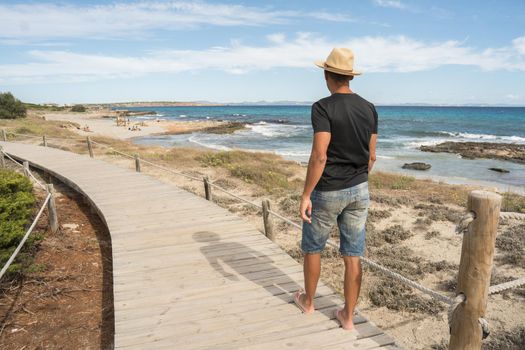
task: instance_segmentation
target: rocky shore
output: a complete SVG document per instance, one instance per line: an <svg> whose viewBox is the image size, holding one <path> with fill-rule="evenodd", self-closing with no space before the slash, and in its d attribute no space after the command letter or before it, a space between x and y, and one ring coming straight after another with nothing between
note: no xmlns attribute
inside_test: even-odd
<svg viewBox="0 0 525 350"><path fill-rule="evenodd" d="M420 146L420 151L431 152L441 152L458 154L467 159L484 158L505 160L525 164L525 145L518 144L479 142L445 142L431 146Z"/></svg>

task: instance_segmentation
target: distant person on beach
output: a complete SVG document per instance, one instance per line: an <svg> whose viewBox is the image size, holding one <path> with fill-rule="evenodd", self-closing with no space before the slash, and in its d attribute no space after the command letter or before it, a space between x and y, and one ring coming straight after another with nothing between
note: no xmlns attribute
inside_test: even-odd
<svg viewBox="0 0 525 350"><path fill-rule="evenodd" d="M378 116L374 105L355 93L350 89L349 82L357 75L361 74L353 69L354 55L350 49L335 47L325 61L315 62L319 67L323 68L327 87L331 95L316 102L312 105L311 118L314 133L312 149L309 161L305 184L300 205L300 214L303 221L302 241L301 246L304 253L304 267L305 289L294 293L294 300L298 307L306 314L314 312L314 299L321 268L321 253L325 246L334 225L338 225L340 233L340 252L345 263L344 285L345 307L335 311L334 315L345 329L353 329L353 315L360 291L362 272L360 258L365 252L365 225L369 207L368 174L372 169L376 158L376 150Z"/></svg>

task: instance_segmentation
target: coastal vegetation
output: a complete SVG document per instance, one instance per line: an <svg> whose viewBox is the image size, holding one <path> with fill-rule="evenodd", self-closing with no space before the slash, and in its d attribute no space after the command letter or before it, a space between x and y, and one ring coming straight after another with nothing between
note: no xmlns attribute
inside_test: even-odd
<svg viewBox="0 0 525 350"><path fill-rule="evenodd" d="M24 106L29 110L48 111L62 111L66 110L66 106L61 106L54 104L38 104L23 102Z"/></svg>
<svg viewBox="0 0 525 350"><path fill-rule="evenodd" d="M254 153L235 150L236 151L206 152L199 156L198 159L204 166L213 167L221 167L227 169L231 176L238 178L250 184L256 184L269 193L281 192L285 190L299 190L302 184L302 180L293 176L300 166L294 162L287 161L276 155L268 153Z"/></svg>
<svg viewBox="0 0 525 350"><path fill-rule="evenodd" d="M5 93L0 93L0 119L10 119L25 118L27 113L25 105L19 100L14 97L9 91Z"/></svg>
<svg viewBox="0 0 525 350"><path fill-rule="evenodd" d="M86 112L86 110L87 110L85 106L80 104L76 104L78 105L74 105L71 109L72 112Z"/></svg>
<svg viewBox="0 0 525 350"><path fill-rule="evenodd" d="M0 169L0 265L3 266L7 261L18 245L23 237L27 226L33 213L33 207L36 200L32 190L33 190L31 182L24 176L14 171L5 169ZM22 253L18 255L17 261L10 266L8 272L17 272L30 265L30 255ZM38 234L30 236L27 242L25 248L30 247L33 243L41 238Z"/></svg>

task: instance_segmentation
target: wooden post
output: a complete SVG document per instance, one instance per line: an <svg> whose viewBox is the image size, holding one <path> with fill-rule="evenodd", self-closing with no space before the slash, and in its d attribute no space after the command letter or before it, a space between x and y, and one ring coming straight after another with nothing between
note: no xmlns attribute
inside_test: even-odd
<svg viewBox="0 0 525 350"><path fill-rule="evenodd" d="M0 168L6 168L6 165L4 156L3 152L3 148L4 147L0 146Z"/></svg>
<svg viewBox="0 0 525 350"><path fill-rule="evenodd" d="M271 208L269 200L266 199L262 201L262 207L263 219L265 234L270 240L274 241L275 239L273 228L273 222L270 216L270 212Z"/></svg>
<svg viewBox="0 0 525 350"><path fill-rule="evenodd" d="M55 193L54 188L52 184L47 184L46 186L47 190L51 195L50 199L47 205L49 222L52 234L57 232L59 227L55 199Z"/></svg>
<svg viewBox="0 0 525 350"><path fill-rule="evenodd" d="M205 196L206 200L211 201L212 201L212 191L211 184L209 178L210 177L205 176L203 179L204 184Z"/></svg>
<svg viewBox="0 0 525 350"><path fill-rule="evenodd" d="M27 161L23 161L23 171L25 176L29 178L30 176L29 162Z"/></svg>
<svg viewBox="0 0 525 350"><path fill-rule="evenodd" d="M135 167L137 172L141 172L141 168L140 159L138 155L134 155L135 161Z"/></svg>
<svg viewBox="0 0 525 350"><path fill-rule="evenodd" d="M495 241L502 197L495 193L484 191L472 191L469 195L467 209L475 213L475 219L470 223L468 231L464 235L463 239L456 294L464 293L465 301L459 305L453 313L449 328L451 333L449 350L480 350L482 341L482 329L479 319L485 317L486 306L495 246Z"/></svg>
<svg viewBox="0 0 525 350"><path fill-rule="evenodd" d="M47 140L46 135L43 135L43 146L46 147L47 147Z"/></svg>
<svg viewBox="0 0 525 350"><path fill-rule="evenodd" d="M2 135L3 141L7 141L7 134L5 129L2 129Z"/></svg>
<svg viewBox="0 0 525 350"><path fill-rule="evenodd" d="M91 140L89 136L87 136L87 143L89 154L91 158L94 158L94 156L92 144Z"/></svg>

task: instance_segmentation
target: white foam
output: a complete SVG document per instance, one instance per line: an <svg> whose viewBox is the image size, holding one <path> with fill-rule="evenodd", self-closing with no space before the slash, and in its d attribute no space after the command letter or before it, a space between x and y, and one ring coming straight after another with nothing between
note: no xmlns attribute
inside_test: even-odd
<svg viewBox="0 0 525 350"><path fill-rule="evenodd" d="M421 146L433 146L439 144L439 143L447 141L446 139L433 139L429 140L424 140L426 141L421 140L405 142L402 144L408 148L413 148L417 149Z"/></svg>
<svg viewBox="0 0 525 350"><path fill-rule="evenodd" d="M179 117L181 118L185 118L188 116L184 114L180 114Z"/></svg>
<svg viewBox="0 0 525 350"><path fill-rule="evenodd" d="M226 146L216 144L204 142L205 141L198 140L198 135L194 135L188 138L188 141L199 145L203 147L207 148L216 149L214 150L228 151L232 149Z"/></svg>
<svg viewBox="0 0 525 350"><path fill-rule="evenodd" d="M263 136L271 138L276 137L287 137L296 136L309 126L293 125L276 124L263 122L257 122L259 123L246 125L246 127L252 131L252 132L257 133Z"/></svg>
<svg viewBox="0 0 525 350"><path fill-rule="evenodd" d="M469 140L478 140L483 141L487 140L499 142L524 143L525 143L525 138L513 135L509 136L504 135L506 136L487 134L482 134L462 132L454 132L440 131L440 133L453 137L458 138Z"/></svg>
<svg viewBox="0 0 525 350"><path fill-rule="evenodd" d="M301 151L275 151L276 154L284 156L297 157L309 157L310 155L310 153L309 152Z"/></svg>

